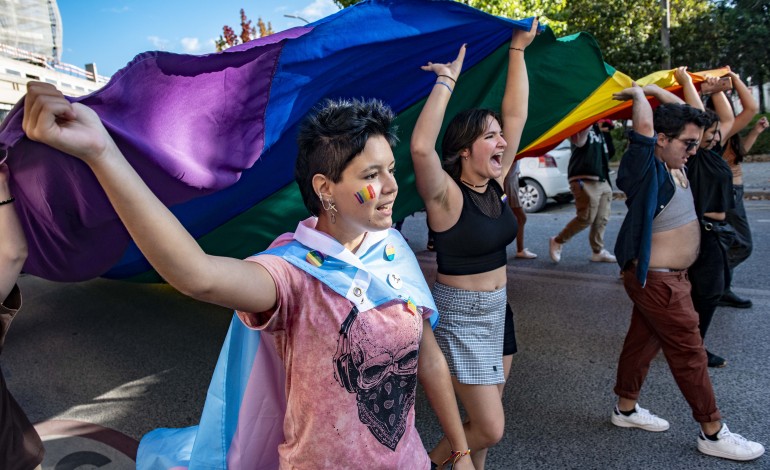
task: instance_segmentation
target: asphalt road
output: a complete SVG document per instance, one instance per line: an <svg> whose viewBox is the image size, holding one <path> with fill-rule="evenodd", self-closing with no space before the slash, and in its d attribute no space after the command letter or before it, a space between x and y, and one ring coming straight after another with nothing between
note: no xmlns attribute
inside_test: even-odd
<svg viewBox="0 0 770 470"><path fill-rule="evenodd" d="M620 285L617 265L588 262L590 252L585 231L564 246L562 262L556 266L547 257L547 242L574 214L573 204L549 205L543 213L530 215L525 234L526 246L541 256L535 260L517 260L509 246L509 297L515 310L519 349L505 393L506 433L502 442L489 453L487 469L770 469L770 455L744 465L701 455L694 447L698 429L661 356L653 363L640 403L671 422L671 429L663 434L616 428L609 423L616 363L632 307ZM78 433L79 423L93 423L117 431L130 455L130 444L155 427L182 427L197 423L210 377L231 316L229 311L187 299L167 286L130 284L100 279L74 284L50 282L26 275L21 280L25 308L15 320L2 355L2 366L12 392L34 422L45 422L41 430L70 419L68 431L47 431L46 444L49 455L43 468L132 468L131 464L115 458L66 467L61 462L81 453L78 442L61 436ZM753 256L735 272L734 291L753 300L752 310L718 309L708 337L709 349L729 359L728 367L710 372L724 418L732 430L770 446L770 370L767 365L770 352L770 279L765 271L770 259L770 200L746 201L756 245ZM431 278L432 254L424 251L427 237L423 213L405 219L404 233ZM427 447L432 447L441 433L423 395L418 398L418 426ZM611 248L625 212L623 201L615 201L606 239ZM92 449L90 455L112 455L106 450ZM770 170L770 164L761 164L757 174Z"/></svg>

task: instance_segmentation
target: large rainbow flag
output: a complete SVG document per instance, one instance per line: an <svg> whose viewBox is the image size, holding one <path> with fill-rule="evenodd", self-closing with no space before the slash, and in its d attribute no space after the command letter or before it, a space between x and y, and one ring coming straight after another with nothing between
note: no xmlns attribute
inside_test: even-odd
<svg viewBox="0 0 770 470"><path fill-rule="evenodd" d="M125 155L147 183L209 253L244 258L267 247L271 240L307 216L293 177L297 125L306 113L323 98L379 97L396 111L401 143L395 150L400 191L393 218L397 220L424 207L415 189L409 147L412 128L436 77L419 69L427 61L452 61L462 43L468 43L466 60L447 113L448 120L460 109L476 106L499 108L507 69L507 47L514 28L529 29L531 19L517 21L489 15L459 3L443 0L368 0L304 27L295 28L228 49L225 53L195 56L158 52L141 53L97 92L74 100L94 108ZM11 186L31 249L24 271L50 280L75 281L101 276L149 282L160 280L129 237L89 169L82 162L27 139L21 128L23 109L20 102L0 127L0 150L6 150L12 174ZM629 85L631 80L605 63L594 39L586 33L558 39L547 28L525 52L531 88L529 116L522 140L522 156L540 154L593 119L613 115L611 92Z"/></svg>
<svg viewBox="0 0 770 470"><path fill-rule="evenodd" d="M499 108L507 69L507 49L513 28L529 29L532 20L513 20L495 17L449 0L368 0L319 21L234 47L222 54L191 56L157 52L141 53L98 92L75 100L94 108L136 171L209 253L244 258L264 249L277 235L292 230L307 214L293 179L296 129L301 119L320 99L346 97L378 97L396 111L401 143L395 150L400 190L394 219L399 219L424 207L415 189L409 147L412 128L436 77L419 69L428 61L452 61L463 43L469 44L464 67L446 115L448 120L460 109L476 106ZM159 279L130 239L90 170L82 162L25 138L21 126L23 109L20 103L0 126L0 150L5 150L12 175L11 186L31 249L25 271L50 280L75 281L100 276L145 281ZM142 441L142 455L151 456L139 465L158 468L223 468L228 457L240 452L232 448L239 418L254 421L249 453L267 456L257 468L276 468L275 450L281 438L281 417L285 399L282 379L271 342L233 318L211 385L200 427L159 431ZM594 39L585 33L558 39L546 28L525 53L531 87L529 117L522 140L522 156L539 154L599 117L621 117L628 105L613 101L610 94L631 84L631 79L606 64ZM259 416L240 417L245 396L262 401ZM639 81L676 89L671 70ZM270 380L263 376L259 393L249 389L251 373L274 372Z"/></svg>

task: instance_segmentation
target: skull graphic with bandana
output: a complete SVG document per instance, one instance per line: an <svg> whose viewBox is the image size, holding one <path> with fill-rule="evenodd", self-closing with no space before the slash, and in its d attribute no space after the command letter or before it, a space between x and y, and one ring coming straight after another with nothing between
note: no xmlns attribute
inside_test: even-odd
<svg viewBox="0 0 770 470"><path fill-rule="evenodd" d="M400 322L396 331L385 332L371 323L376 316L360 314L355 309L342 326L338 344L338 350L334 360L336 367L335 379L350 392L356 394L359 419L365 424L378 441L392 450L396 448L405 431L409 413L414 404L416 391L420 317L409 315L407 322Z"/></svg>

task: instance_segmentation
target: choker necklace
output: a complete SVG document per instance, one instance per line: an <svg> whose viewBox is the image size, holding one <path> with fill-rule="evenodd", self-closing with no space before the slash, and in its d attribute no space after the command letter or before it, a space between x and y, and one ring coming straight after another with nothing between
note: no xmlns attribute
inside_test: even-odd
<svg viewBox="0 0 770 470"><path fill-rule="evenodd" d="M485 183L480 185L476 185L468 182L461 178L460 181L466 185L470 187L477 188L482 188L488 185L489 184L489 180Z"/></svg>

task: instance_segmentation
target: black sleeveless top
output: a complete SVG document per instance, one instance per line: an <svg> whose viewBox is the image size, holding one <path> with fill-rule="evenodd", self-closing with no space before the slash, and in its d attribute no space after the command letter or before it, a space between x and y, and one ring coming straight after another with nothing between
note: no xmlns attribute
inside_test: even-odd
<svg viewBox="0 0 770 470"><path fill-rule="evenodd" d="M437 256L438 273L449 275L469 275L491 271L505 265L507 261L506 247L515 239L518 227L515 217L504 196L504 192L496 180L490 180L485 193L477 193L458 181L463 197L463 208L457 223L448 230L441 232L431 231Z"/></svg>

